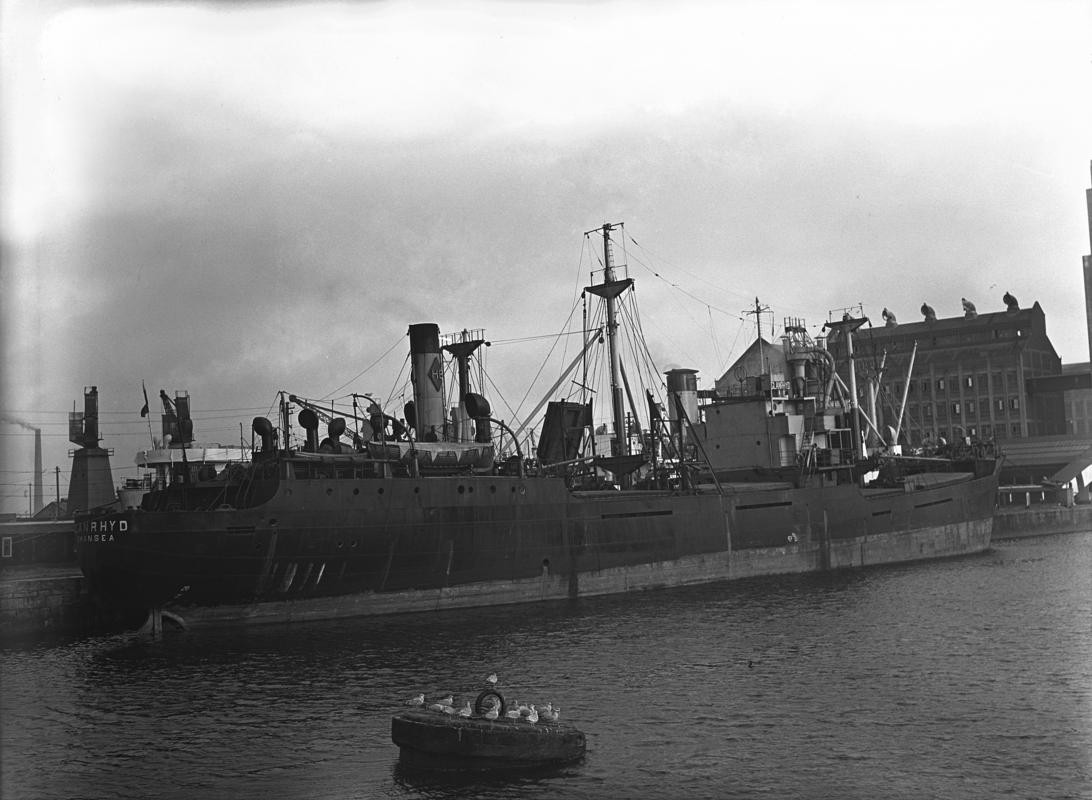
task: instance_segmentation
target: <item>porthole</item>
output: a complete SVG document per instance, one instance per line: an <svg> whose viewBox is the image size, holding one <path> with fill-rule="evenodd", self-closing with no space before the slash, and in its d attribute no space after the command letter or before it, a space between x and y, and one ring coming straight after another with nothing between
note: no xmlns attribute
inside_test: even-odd
<svg viewBox="0 0 1092 800"><path fill-rule="evenodd" d="M459 494L463 494L466 492L466 488L462 485L460 485L457 490Z"/></svg>
<svg viewBox="0 0 1092 800"><path fill-rule="evenodd" d="M384 490L385 491L383 487L379 487L376 492L380 495L384 494Z"/></svg>
<svg viewBox="0 0 1092 800"><path fill-rule="evenodd" d="M333 491L332 487L328 487L326 490L326 495L328 496L332 496L333 492Z"/></svg>
<svg viewBox="0 0 1092 800"><path fill-rule="evenodd" d="M358 488L354 488L352 493L353 493L354 496L356 496L360 494L360 489Z"/></svg>
<svg viewBox="0 0 1092 800"><path fill-rule="evenodd" d="M496 485L491 485L490 488L491 493L496 493L497 489Z"/></svg>
<svg viewBox="0 0 1092 800"><path fill-rule="evenodd" d="M419 486L415 486L413 490L415 495L420 493L420 488Z"/></svg>

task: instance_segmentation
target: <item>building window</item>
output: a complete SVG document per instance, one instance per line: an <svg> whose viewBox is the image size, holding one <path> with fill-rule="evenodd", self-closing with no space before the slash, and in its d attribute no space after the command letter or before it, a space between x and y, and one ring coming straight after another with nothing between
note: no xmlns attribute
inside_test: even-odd
<svg viewBox="0 0 1092 800"><path fill-rule="evenodd" d="M921 387L922 395L928 397L931 392L931 382L927 379L921 381Z"/></svg>
<svg viewBox="0 0 1092 800"><path fill-rule="evenodd" d="M2 558L12 558L12 546L13 538L9 536L2 537Z"/></svg>
<svg viewBox="0 0 1092 800"><path fill-rule="evenodd" d="M922 407L923 417L927 420L931 420L933 416L933 408L932 404L924 404Z"/></svg>
<svg viewBox="0 0 1092 800"><path fill-rule="evenodd" d="M972 401L966 403L965 410L966 416L970 418L976 416L976 408L975 403Z"/></svg>
<svg viewBox="0 0 1092 800"><path fill-rule="evenodd" d="M1005 402L1003 398L998 398L995 403L995 407L998 412L1005 412Z"/></svg>
<svg viewBox="0 0 1092 800"><path fill-rule="evenodd" d="M936 385L937 393L945 391L945 378L937 378Z"/></svg>
<svg viewBox="0 0 1092 800"><path fill-rule="evenodd" d="M1019 402L1019 398L1014 396L1010 398L1010 408L1014 410L1018 410L1020 406Z"/></svg>
<svg viewBox="0 0 1092 800"><path fill-rule="evenodd" d="M994 391L1001 391L1004 389L1003 378L1003 374L999 372L994 372L996 373L992 373L992 384Z"/></svg>
<svg viewBox="0 0 1092 800"><path fill-rule="evenodd" d="M1021 428L1020 423L1011 423L1011 433L1012 437L1020 437L1021 433Z"/></svg>
<svg viewBox="0 0 1092 800"><path fill-rule="evenodd" d="M959 401L951 403L953 417L961 417L961 405Z"/></svg>
<svg viewBox="0 0 1092 800"><path fill-rule="evenodd" d="M989 419L990 415L990 404L988 398L983 398L979 400L979 405L981 413L980 415L985 419Z"/></svg>
<svg viewBox="0 0 1092 800"><path fill-rule="evenodd" d="M964 387L970 389L974 387L974 377L970 375L966 375L968 376L964 376L964 384L963 382Z"/></svg>
<svg viewBox="0 0 1092 800"><path fill-rule="evenodd" d="M977 428L973 426L969 426L966 430L967 435L972 438L977 437Z"/></svg>

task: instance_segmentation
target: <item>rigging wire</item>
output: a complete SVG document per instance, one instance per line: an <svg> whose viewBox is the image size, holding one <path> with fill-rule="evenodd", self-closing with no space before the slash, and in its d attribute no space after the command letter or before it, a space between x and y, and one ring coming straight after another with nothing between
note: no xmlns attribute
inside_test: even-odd
<svg viewBox="0 0 1092 800"><path fill-rule="evenodd" d="M357 380L377 365L393 351L397 347L402 344L404 337L400 336L383 354L363 370L345 383L319 398L321 400L328 400L330 396L339 392L347 387Z"/></svg>
<svg viewBox="0 0 1092 800"><path fill-rule="evenodd" d="M568 334L561 333L554 336L554 341L539 367L534 377L530 382L519 404L513 413L514 418L518 416L525 404L539 378L542 374L551 356L559 344L565 340ZM573 316L579 306L578 302L573 305L570 311L569 316L561 329L565 331L571 324ZM562 356L566 354L566 350L562 350Z"/></svg>
<svg viewBox="0 0 1092 800"><path fill-rule="evenodd" d="M739 313L731 312L709 303L707 299L702 298L685 289L676 282L669 279L638 257L634 256L634 260L642 267L665 284L695 301L730 317L739 318ZM640 245L633 237L627 235L631 242L644 252L660 260L658 256ZM712 287L727 294L739 294L735 291L728 290L706 281ZM700 280L698 276L692 276Z"/></svg>
<svg viewBox="0 0 1092 800"><path fill-rule="evenodd" d="M492 346L512 344L549 339L561 336L574 336L583 332L579 330L572 330L558 333L543 334L532 336L507 339L491 339L490 342Z"/></svg>
<svg viewBox="0 0 1092 800"><path fill-rule="evenodd" d="M722 363L722 359L712 313L712 309L707 303L706 308L708 313L711 342L715 361L718 365L718 372L721 371L720 366Z"/></svg>
<svg viewBox="0 0 1092 800"><path fill-rule="evenodd" d="M661 270L654 268L639 257L631 254L627 256L666 285L687 297L705 306L712 322L712 311L746 322L740 312L734 312L724 309L680 285L677 281L668 278ZM735 296L753 296L751 293L744 295L737 290L727 289L682 268L677 268L678 271L706 284L719 292ZM718 373L727 368L727 363L735 349L734 345L723 356L718 352L716 356L718 360ZM626 235L637 248L657 261L665 261L654 252L643 246L627 233ZM771 310L771 336L777 338L779 328L783 334L784 326L777 325L775 317ZM717 350L715 328L710 324L710 335L714 341L714 349ZM790 312L805 318L805 313L790 310ZM736 342L740 338L737 332Z"/></svg>

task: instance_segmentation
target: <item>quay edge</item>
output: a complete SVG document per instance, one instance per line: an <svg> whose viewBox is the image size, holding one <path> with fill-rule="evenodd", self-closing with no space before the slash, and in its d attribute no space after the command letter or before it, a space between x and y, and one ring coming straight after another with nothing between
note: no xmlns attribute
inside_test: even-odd
<svg viewBox="0 0 1092 800"><path fill-rule="evenodd" d="M117 614L103 609L91 596L84 577L78 568L61 566L7 568L0 576L0 640L5 644L46 635L79 635L124 629L124 620Z"/></svg>

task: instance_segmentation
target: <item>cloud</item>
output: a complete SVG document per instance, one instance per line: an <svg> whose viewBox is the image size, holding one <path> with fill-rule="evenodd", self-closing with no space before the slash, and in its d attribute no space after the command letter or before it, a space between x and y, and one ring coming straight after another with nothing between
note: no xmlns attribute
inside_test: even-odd
<svg viewBox="0 0 1092 800"><path fill-rule="evenodd" d="M963 295L988 311L1006 290L1043 304L1057 349L1070 361L1086 357L1079 258L1088 248L1083 199L1092 119L1087 104L1087 8L1077 3L984 5L527 3L432 4L134 4L56 6L38 15L20 8L5 20L16 41L5 60L3 249L4 377L0 408L52 421L53 462L66 463L62 410L89 385L99 385L108 435L124 463L147 435L132 418L142 402L138 384L191 391L197 412L225 418L198 422L201 435L225 440L283 389L316 398L335 391L386 391L399 376L408 324L433 320L445 331L484 327L491 339L512 340L554 332L567 316L600 256L581 235L605 221L627 223L617 251L637 283L639 304L657 361L696 368L707 386L754 331L746 310L759 295L775 323L795 315L818 327L830 310L860 303L913 320L923 299L954 315ZM498 392L518 403L535 377L550 340L491 347L488 357ZM557 372L551 366L538 381L542 392Z"/></svg>

